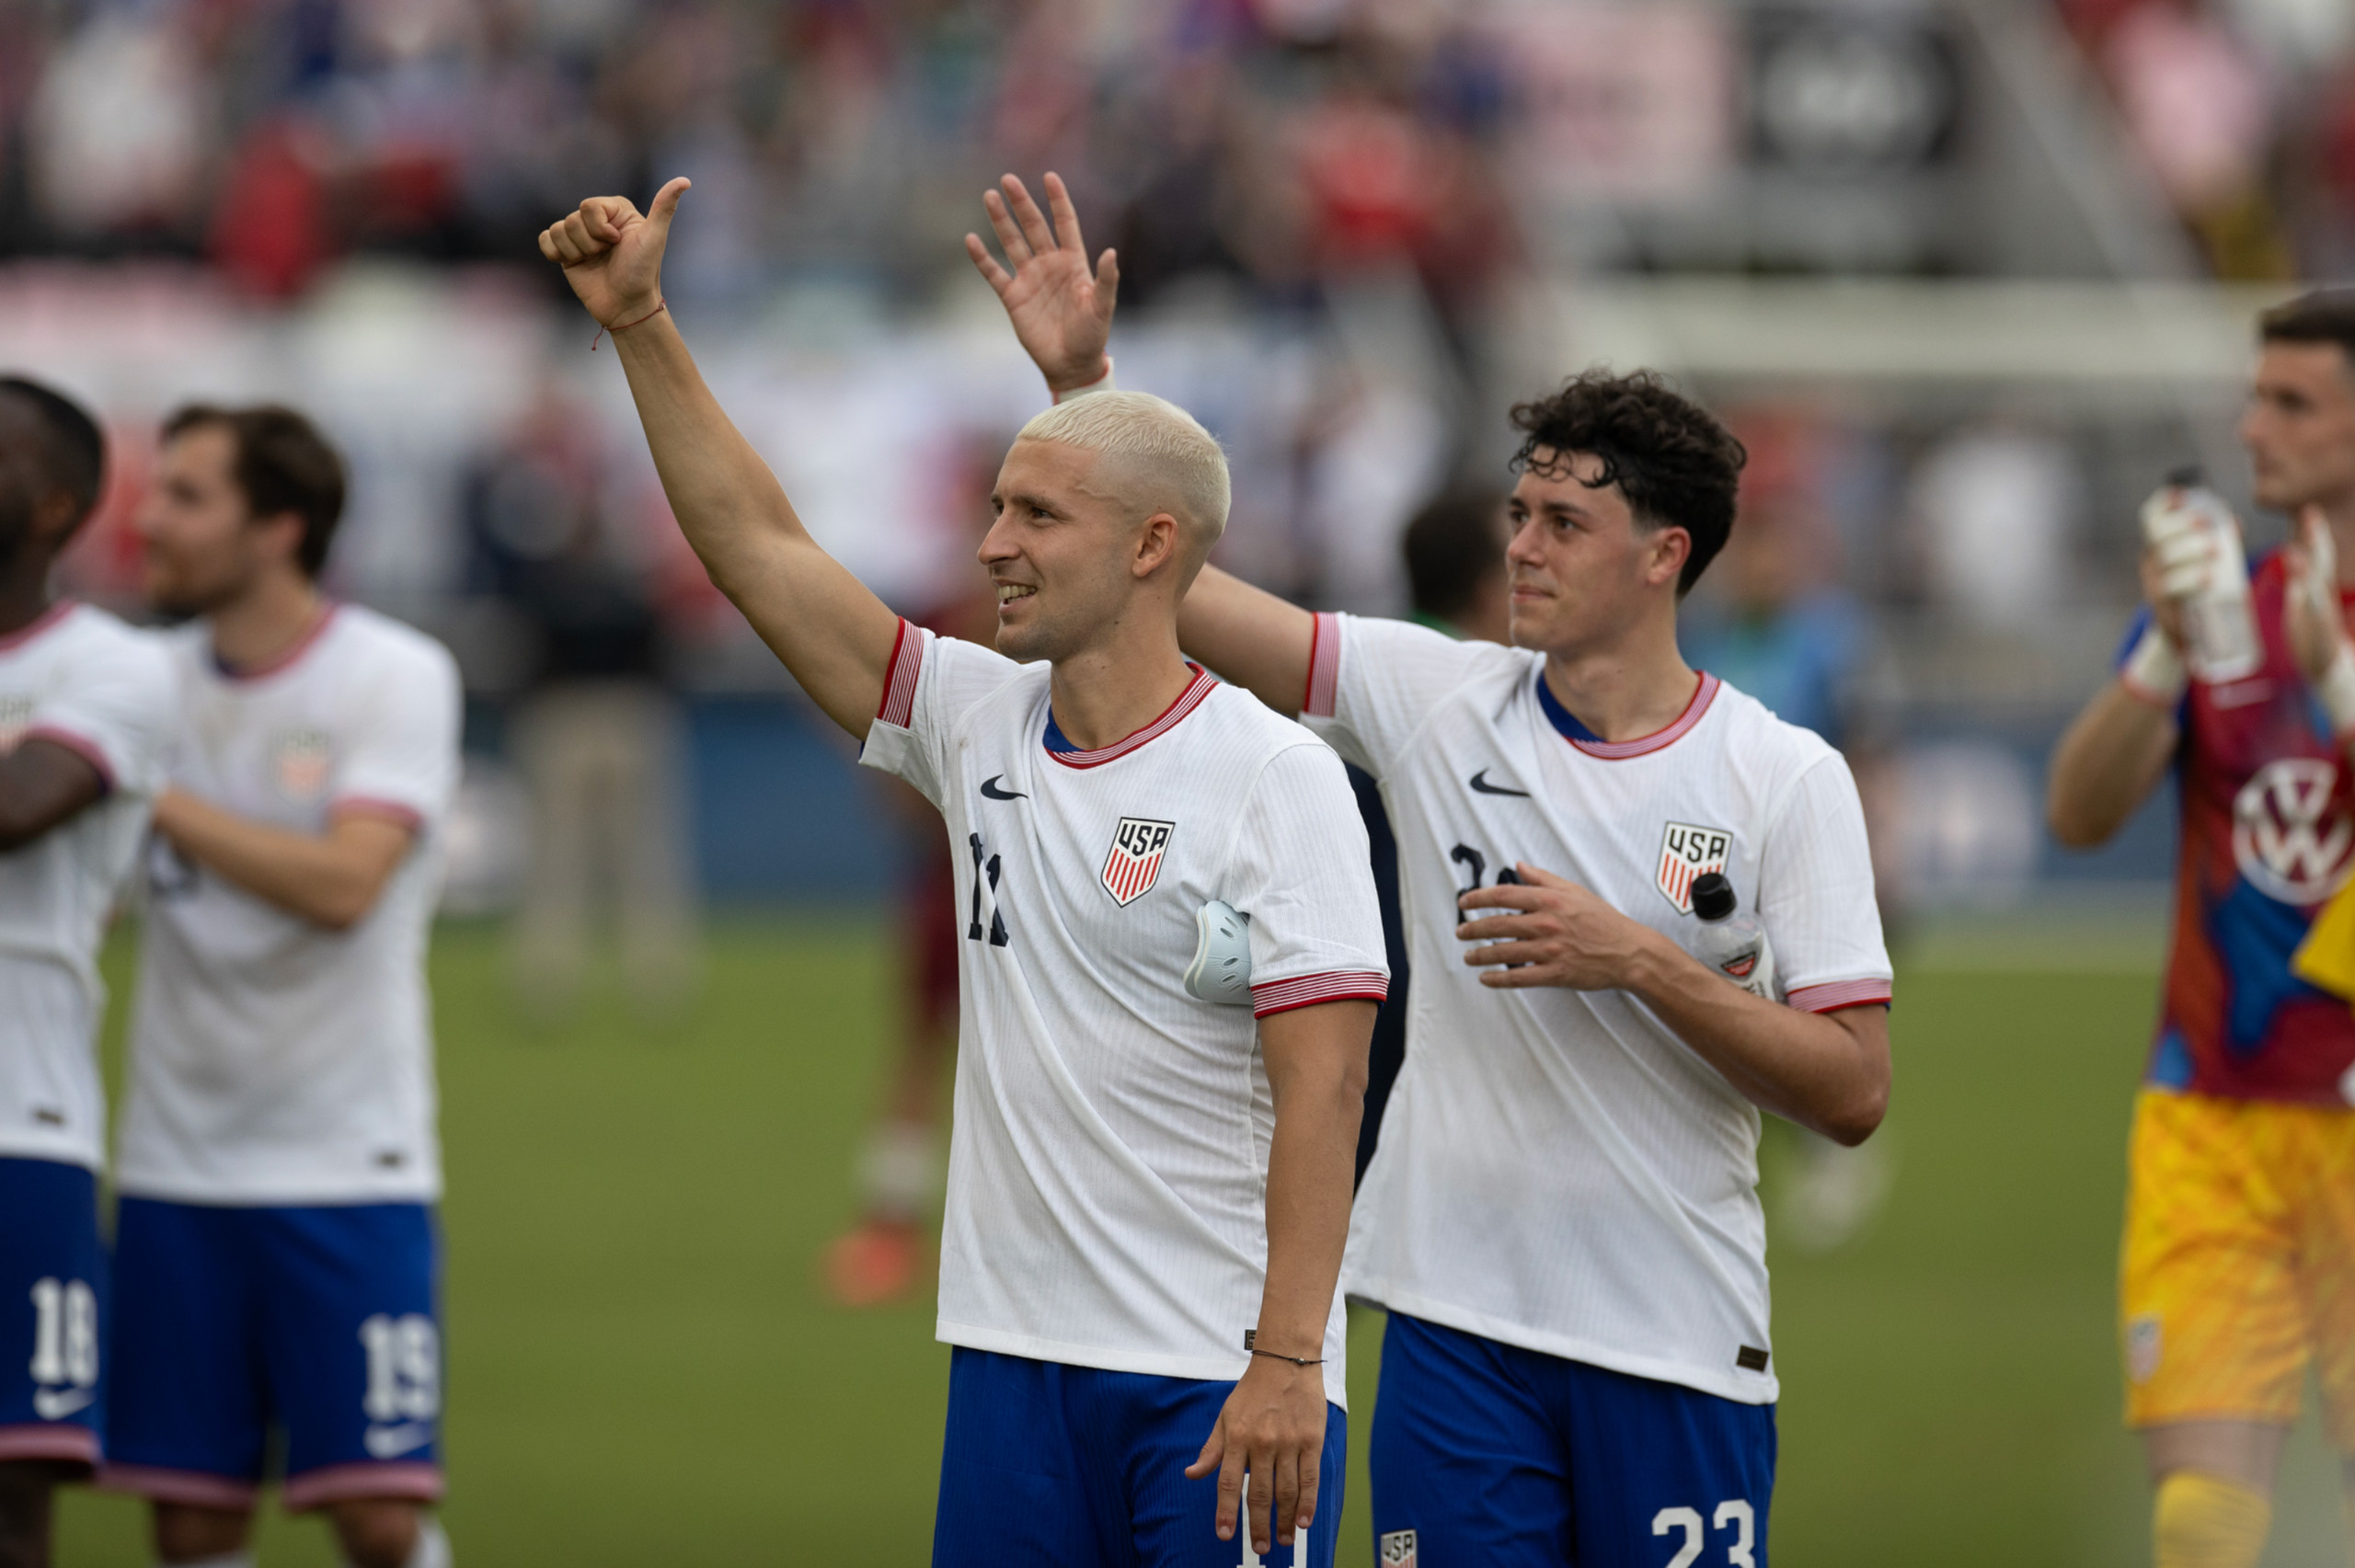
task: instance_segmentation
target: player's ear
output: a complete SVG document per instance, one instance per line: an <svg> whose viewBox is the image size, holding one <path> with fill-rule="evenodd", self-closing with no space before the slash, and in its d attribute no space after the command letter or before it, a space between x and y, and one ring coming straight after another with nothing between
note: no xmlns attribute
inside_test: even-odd
<svg viewBox="0 0 2355 1568"><path fill-rule="evenodd" d="M1170 512L1159 511L1145 519L1138 534L1136 554L1132 567L1133 577L1143 578L1160 569L1178 555L1182 542L1182 531L1178 521Z"/></svg>
<svg viewBox="0 0 2355 1568"><path fill-rule="evenodd" d="M1654 586L1676 583L1680 580L1683 567L1693 552L1690 532L1681 527L1663 527L1655 532L1646 570L1647 581Z"/></svg>

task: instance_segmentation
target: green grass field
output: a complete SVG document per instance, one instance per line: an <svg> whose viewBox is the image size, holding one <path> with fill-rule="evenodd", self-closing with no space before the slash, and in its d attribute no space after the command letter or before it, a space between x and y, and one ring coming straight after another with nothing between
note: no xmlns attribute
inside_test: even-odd
<svg viewBox="0 0 2355 1568"><path fill-rule="evenodd" d="M507 1004L495 937L478 927L446 927L434 954L449 1175L449 1525L460 1559L474 1565L909 1564L926 1560L948 1354L931 1341L928 1305L859 1316L829 1309L813 1286L812 1257L848 1211L850 1162L890 1035L892 975L879 923L840 933L779 921L719 928L708 995L695 1017L666 1034L639 1033L615 998L598 999L575 1028L526 1030ZM2119 1430L2111 1299L2125 1126L2154 993L2148 974L2056 970L2047 954L2042 973L1909 967L1899 989L1895 1196L1868 1235L1826 1259L1775 1253L1775 1348L1786 1391L1773 1550L1785 1568L2144 1563L2146 1496L2135 1445ZM2309 1429L2296 1446L2269 1565L2341 1564L2331 1464ZM61 1561L68 1568L145 1568L140 1510L128 1500L74 1493L64 1505ZM262 1540L268 1568L333 1562L318 1525L272 1518ZM1380 1320L1364 1316L1353 1334L1353 1435L1361 1456ZM1361 1457L1351 1477L1343 1562L1370 1561Z"/></svg>

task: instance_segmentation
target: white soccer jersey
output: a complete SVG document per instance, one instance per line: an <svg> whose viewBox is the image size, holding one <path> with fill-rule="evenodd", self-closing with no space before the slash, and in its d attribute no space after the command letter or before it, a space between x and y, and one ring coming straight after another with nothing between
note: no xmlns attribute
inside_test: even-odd
<svg viewBox="0 0 2355 1568"><path fill-rule="evenodd" d="M0 1155L55 1160L97 1169L102 1161L104 1103L93 1045L105 998L95 960L111 905L133 861L160 777L162 756L175 705L170 668L158 639L92 607L62 601L31 624L0 639L0 753L34 736L71 748L96 766L109 786L106 796L34 841L0 856Z"/></svg>
<svg viewBox="0 0 2355 1568"><path fill-rule="evenodd" d="M1695 926L1688 889L1700 872L1721 869L1768 932L1790 1005L1820 1011L1890 997L1861 809L1845 763L1826 743L1706 674L1684 715L1654 737L1608 744L1585 732L1543 692L1539 654L1447 637L1404 623L1324 614L1316 622L1305 723L1379 779L1399 845L1401 896L1412 974L1407 1053L1356 1207L1343 1287L1350 1296L1495 1340L1753 1403L1775 1400L1763 1217L1755 1194L1758 1111L1628 992L1486 989L1455 934L1458 894L1523 861L1589 887L1616 909L1690 946Z"/></svg>
<svg viewBox="0 0 2355 1568"><path fill-rule="evenodd" d="M440 876L440 827L457 780L461 692L455 662L437 641L357 606L335 606L304 645L266 670L232 676L218 666L204 625L188 627L170 641L182 703L171 778L174 785L240 817L313 834L346 811L373 812L413 826L416 840L368 913L347 932L331 931L279 910L156 843L150 858L150 902L132 1028L131 1082L118 1151L118 1183L127 1194L235 1206L431 1200L441 1178L424 955Z"/></svg>
<svg viewBox="0 0 2355 1568"><path fill-rule="evenodd" d="M1050 750L1050 670L902 624L881 711L861 761L908 781L943 811L955 852L964 940L960 954L960 1043L940 1271L938 1338L956 1345L1086 1367L1202 1379L1234 1379L1248 1364L1242 1336L1258 1323L1266 1261L1265 1188L1273 1113L1252 1014L1384 992L1387 973L1364 833L1339 760L1308 733L1244 692L1200 673L1159 720L1115 745L1089 751ZM1197 944L1197 910L1216 898L1248 915L1255 1010L1200 1002L1182 984ZM1344 1401L1345 1316L1337 1295L1323 1350L1327 1397Z"/></svg>

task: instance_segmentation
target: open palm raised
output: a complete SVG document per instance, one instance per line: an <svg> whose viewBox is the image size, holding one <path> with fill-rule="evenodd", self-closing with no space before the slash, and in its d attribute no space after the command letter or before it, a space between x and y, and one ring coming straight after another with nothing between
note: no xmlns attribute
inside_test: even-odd
<svg viewBox="0 0 2355 1568"><path fill-rule="evenodd" d="M591 315L608 330L633 323L661 304L661 265L672 219L690 180L677 177L663 186L643 215L626 197L593 197L581 201L579 210L544 230L537 240L544 257L561 265L567 280Z"/></svg>
<svg viewBox="0 0 2355 1568"><path fill-rule="evenodd" d="M966 235L968 255L999 297L1022 344L1058 394L1097 381L1108 372L1105 351L1117 297L1119 275L1116 253L1107 248L1091 273L1076 214L1062 178L1051 172L1044 178L1053 225L1015 175L1003 177L1002 190L985 192L984 203L1007 260L1002 267L977 235Z"/></svg>

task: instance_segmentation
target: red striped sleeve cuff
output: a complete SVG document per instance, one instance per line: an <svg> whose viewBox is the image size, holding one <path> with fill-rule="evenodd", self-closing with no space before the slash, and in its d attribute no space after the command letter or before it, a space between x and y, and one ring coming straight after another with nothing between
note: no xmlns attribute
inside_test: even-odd
<svg viewBox="0 0 2355 1568"><path fill-rule="evenodd" d="M1301 711L1304 715L1333 717L1336 706L1340 642L1338 615L1322 612L1315 616L1308 672Z"/></svg>
<svg viewBox="0 0 2355 1568"><path fill-rule="evenodd" d="M1813 1013L1826 1013L1858 1006L1886 1004L1892 1000L1892 983L1887 979L1870 978L1803 987L1789 992L1786 1001L1793 1009Z"/></svg>
<svg viewBox="0 0 2355 1568"><path fill-rule="evenodd" d="M879 721L904 729L912 727L913 710L925 641L923 632L903 618L899 623L892 653L887 670L882 701L877 715Z"/></svg>
<svg viewBox="0 0 2355 1568"><path fill-rule="evenodd" d="M59 746L84 759L98 772L106 789L110 792L117 787L117 778L113 768L103 749L94 740L71 729L52 725L40 724L29 727L20 738L24 740L41 739Z"/></svg>
<svg viewBox="0 0 2355 1568"><path fill-rule="evenodd" d="M1273 981L1251 987L1255 1016L1262 1018L1286 1011L1344 1000L1366 1000L1379 1002L1386 999L1387 978L1380 971L1335 971Z"/></svg>
<svg viewBox="0 0 2355 1568"><path fill-rule="evenodd" d="M331 804L328 814L331 819L346 816L363 816L391 821L414 832L424 825L424 818L421 812L408 804L382 797L361 795L349 795L337 797Z"/></svg>

